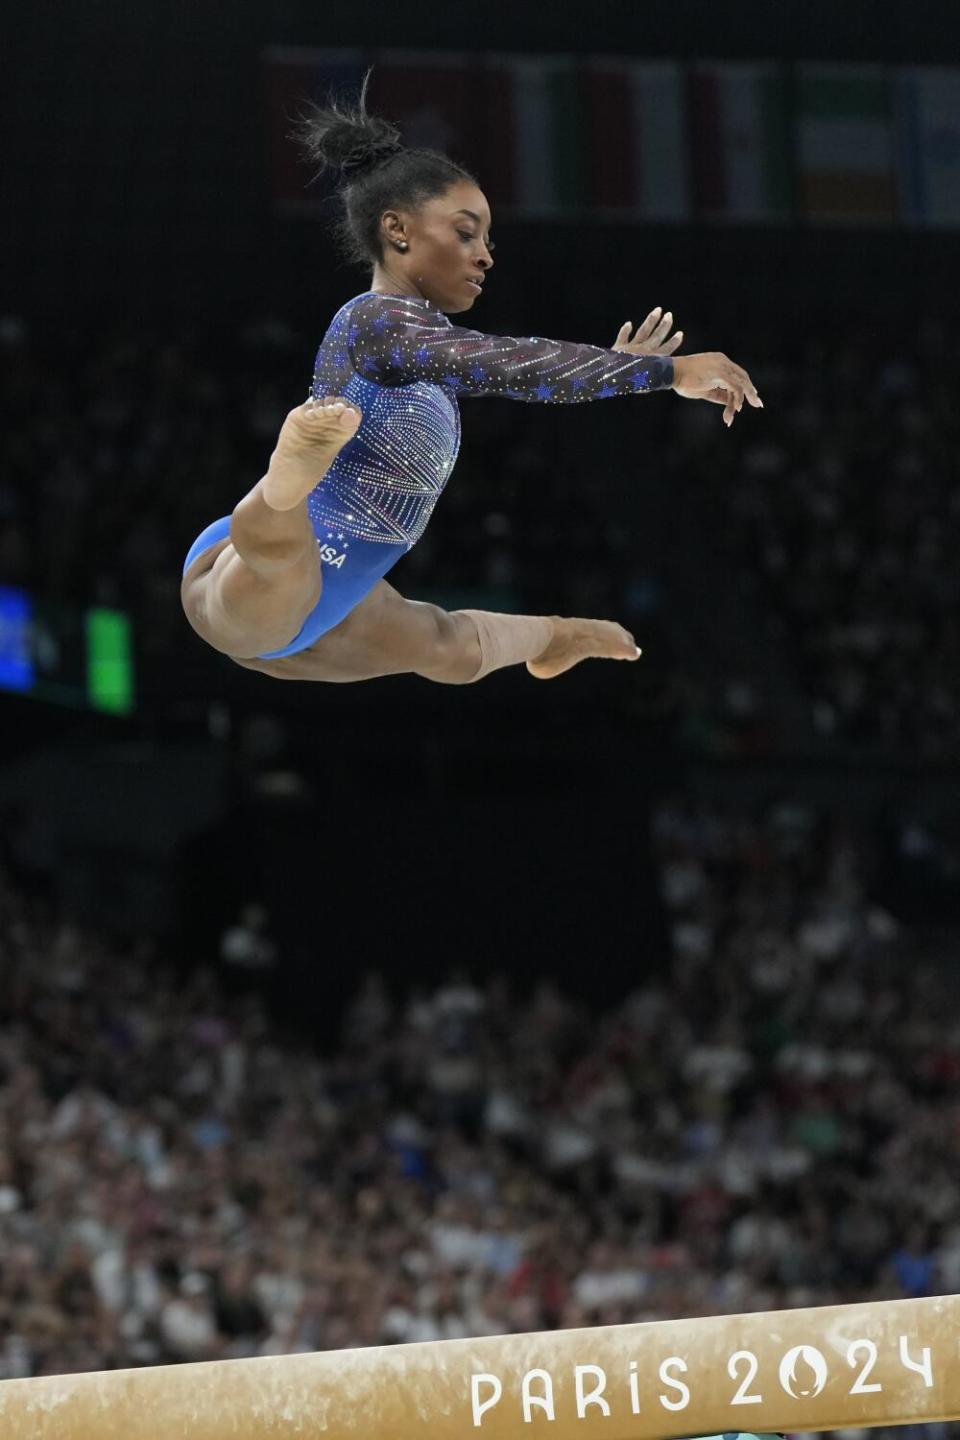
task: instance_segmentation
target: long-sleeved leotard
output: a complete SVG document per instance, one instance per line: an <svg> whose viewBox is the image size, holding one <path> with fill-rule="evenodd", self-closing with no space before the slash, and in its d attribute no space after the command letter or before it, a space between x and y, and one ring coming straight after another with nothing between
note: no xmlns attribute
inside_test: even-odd
<svg viewBox="0 0 960 1440"><path fill-rule="evenodd" d="M594 346L546 339L491 336L455 326L426 299L371 293L355 297L339 310L318 350L311 389L313 396L338 395L352 402L362 411L362 424L308 498L308 512L320 548L324 585L319 603L291 644L264 659L304 650L345 616L422 536L456 461L460 437L458 395L491 395L542 403L578 403L670 387L674 363L668 358L630 355ZM193 545L185 565L230 531L228 517L207 528Z"/></svg>

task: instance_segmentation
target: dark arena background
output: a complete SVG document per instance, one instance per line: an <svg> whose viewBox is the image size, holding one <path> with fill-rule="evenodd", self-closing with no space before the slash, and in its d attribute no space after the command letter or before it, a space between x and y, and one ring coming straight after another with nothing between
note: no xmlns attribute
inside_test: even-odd
<svg viewBox="0 0 960 1440"><path fill-rule="evenodd" d="M742 3L419 3L89 3L20 5L6 18L1 103L8 138L0 235L0 1379L941 1295L960 1291L960 403L960 8L952 0ZM370 277L337 258L332 191L300 162L288 134L301 102L354 91L371 64L370 108L472 168L491 203L497 265L466 324L489 334L549 336L610 347L623 320L670 308L690 353L720 349L749 370L765 401L725 429L718 408L665 395L574 406L464 399L461 458L425 537L389 576L403 595L454 609L607 617L628 624L645 653L633 666L589 662L544 685L517 666L462 687L406 677L338 685L282 682L238 667L200 642L179 607L180 566L191 541L262 476L284 414L304 399L329 319Z"/></svg>

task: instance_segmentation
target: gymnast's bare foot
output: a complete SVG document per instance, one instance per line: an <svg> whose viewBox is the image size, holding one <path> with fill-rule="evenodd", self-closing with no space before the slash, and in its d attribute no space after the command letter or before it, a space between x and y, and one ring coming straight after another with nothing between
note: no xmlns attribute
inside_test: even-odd
<svg viewBox="0 0 960 1440"><path fill-rule="evenodd" d="M284 421L265 476L261 483L261 495L271 508L281 511L292 509L302 502L324 475L340 449L354 436L362 418L357 408L335 396L326 396L322 402L311 399L289 412Z"/></svg>
<svg viewBox="0 0 960 1440"><path fill-rule="evenodd" d="M621 626L613 622L586 619L553 617L554 634L546 650L535 660L526 663L531 675L544 680L553 678L587 658L606 658L620 660L637 660L641 652L628 632Z"/></svg>

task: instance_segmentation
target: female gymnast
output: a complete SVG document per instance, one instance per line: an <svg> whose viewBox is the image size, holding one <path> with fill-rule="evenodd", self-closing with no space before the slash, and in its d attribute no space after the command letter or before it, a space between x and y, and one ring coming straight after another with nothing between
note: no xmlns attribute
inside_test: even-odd
<svg viewBox="0 0 960 1440"><path fill-rule="evenodd" d="M383 577L422 536L456 460L460 435L458 397L496 394L515 400L570 403L664 390L721 404L728 426L744 402L762 404L747 373L719 352L672 358L682 336L670 336L672 317L655 311L633 335L628 321L611 349L538 338L505 338L453 326L445 314L472 310L493 265L489 205L470 173L437 152L404 148L394 127L366 111L366 79L355 106L315 107L302 124L301 139L315 163L340 172L341 234L352 257L373 266L369 290L348 301L335 316L318 350L310 399L287 414L265 475L232 511L203 530L185 558L181 595L187 619L202 639L237 663L276 678L344 682L409 672L445 684L475 682L497 669L524 662L535 677L548 680L588 657L634 660L641 654L630 634L614 622L443 609L402 597Z"/></svg>

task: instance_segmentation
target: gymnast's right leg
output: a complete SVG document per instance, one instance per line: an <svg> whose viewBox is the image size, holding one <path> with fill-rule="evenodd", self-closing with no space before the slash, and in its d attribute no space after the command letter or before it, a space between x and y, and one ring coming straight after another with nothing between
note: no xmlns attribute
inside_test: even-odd
<svg viewBox="0 0 960 1440"><path fill-rule="evenodd" d="M265 476L234 508L229 538L202 554L187 571L181 589L183 608L192 627L209 644L229 656L248 659L286 647L295 636L321 596L321 563L307 509L307 496L324 475L340 449L353 437L362 417L357 408L329 396L323 403L310 400L287 414Z"/></svg>

